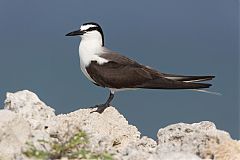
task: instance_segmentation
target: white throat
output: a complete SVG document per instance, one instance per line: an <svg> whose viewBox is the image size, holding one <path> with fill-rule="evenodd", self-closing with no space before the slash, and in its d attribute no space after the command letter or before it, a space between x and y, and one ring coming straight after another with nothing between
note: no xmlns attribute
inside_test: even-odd
<svg viewBox="0 0 240 160"><path fill-rule="evenodd" d="M104 51L104 47L102 45L101 41L98 40L100 39L93 39L85 38L83 37L80 43L79 48L80 63L86 67L90 64L90 62L95 60L96 61L100 64L106 63L108 61L103 58L99 57Z"/></svg>

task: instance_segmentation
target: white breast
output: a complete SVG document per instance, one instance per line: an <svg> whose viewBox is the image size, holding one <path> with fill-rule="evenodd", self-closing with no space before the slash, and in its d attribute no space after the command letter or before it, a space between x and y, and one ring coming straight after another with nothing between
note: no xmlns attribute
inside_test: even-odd
<svg viewBox="0 0 240 160"><path fill-rule="evenodd" d="M91 82L96 83L90 76L87 72L86 67L84 64L84 63L81 59L80 57L80 66L81 70L84 74Z"/></svg>
<svg viewBox="0 0 240 160"><path fill-rule="evenodd" d="M99 56L102 52L103 51L103 47L100 45L95 45L97 44L96 42L82 39L82 40L79 46L79 51L80 63L80 67L82 71L87 78L94 83L96 83L90 76L87 71L86 68L92 62L90 61L95 61L100 65L108 62L109 61Z"/></svg>

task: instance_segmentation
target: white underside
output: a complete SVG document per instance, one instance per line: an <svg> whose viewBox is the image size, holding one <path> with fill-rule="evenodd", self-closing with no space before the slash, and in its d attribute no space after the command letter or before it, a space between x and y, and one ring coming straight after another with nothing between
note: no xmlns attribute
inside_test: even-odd
<svg viewBox="0 0 240 160"><path fill-rule="evenodd" d="M80 59L80 66L81 70L83 73L91 82L96 83L90 76L87 72L86 68L83 62L81 62L81 57Z"/></svg>
<svg viewBox="0 0 240 160"><path fill-rule="evenodd" d="M85 76L91 81L91 82L96 83L90 76L87 72L86 67L92 62L90 61L95 61L99 64L103 64L108 62L109 61L99 56L100 55L105 52L104 46L103 48L99 42L99 39L94 39L96 38L91 39L91 38L82 37L82 39L79 46L79 51L80 63L80 67Z"/></svg>
<svg viewBox="0 0 240 160"><path fill-rule="evenodd" d="M108 62L109 61L105 59L100 57L97 55L87 55L87 57L85 56L81 53L79 53L80 59L80 67L85 76L91 81L95 83L96 83L90 76L87 71L86 68L91 62L92 61L96 61L99 65L100 63L100 65Z"/></svg>
<svg viewBox="0 0 240 160"><path fill-rule="evenodd" d="M141 89L139 88L122 88L118 89L114 88L109 88L109 89L112 93L122 91L134 90Z"/></svg>

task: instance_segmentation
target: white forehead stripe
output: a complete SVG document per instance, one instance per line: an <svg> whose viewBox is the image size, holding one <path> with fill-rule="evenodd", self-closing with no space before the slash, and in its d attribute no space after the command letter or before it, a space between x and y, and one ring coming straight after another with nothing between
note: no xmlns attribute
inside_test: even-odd
<svg viewBox="0 0 240 160"><path fill-rule="evenodd" d="M82 30L86 30L92 27L98 27L96 25L90 24L86 24L88 25L83 25L79 28Z"/></svg>

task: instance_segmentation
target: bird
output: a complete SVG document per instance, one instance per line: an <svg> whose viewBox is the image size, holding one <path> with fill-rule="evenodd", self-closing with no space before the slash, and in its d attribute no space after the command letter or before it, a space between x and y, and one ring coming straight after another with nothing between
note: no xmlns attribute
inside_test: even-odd
<svg viewBox="0 0 240 160"><path fill-rule="evenodd" d="M95 22L88 22L81 25L80 28L65 35L66 36L80 36L81 40L79 46L80 67L84 75L94 84L101 87L109 89L109 97L105 103L96 105L90 108L98 108L90 113L95 112L102 113L110 104L114 97L114 94L118 91L136 89L166 89L170 90L181 89L199 89L208 88L212 85L208 83L202 83L202 81L207 81L211 80L216 77L211 75L203 76L191 76L163 73L148 66L143 65L117 52L111 50L105 47L104 36L103 30L99 24Z"/></svg>

